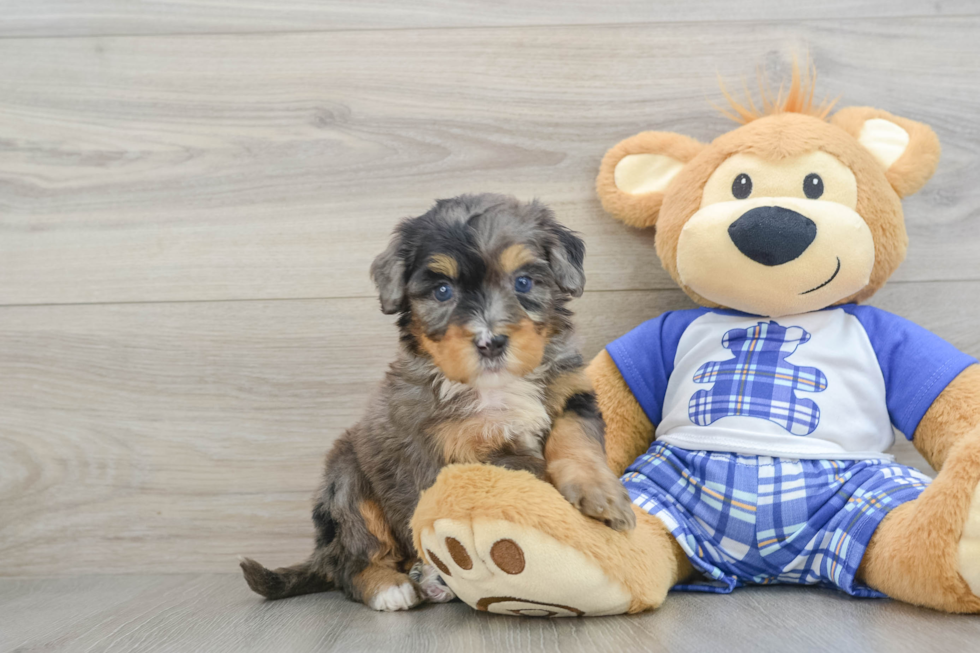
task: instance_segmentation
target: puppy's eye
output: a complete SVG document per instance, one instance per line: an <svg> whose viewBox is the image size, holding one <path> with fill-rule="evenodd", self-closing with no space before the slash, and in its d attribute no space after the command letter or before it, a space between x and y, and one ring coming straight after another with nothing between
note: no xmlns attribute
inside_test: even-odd
<svg viewBox="0 0 980 653"><path fill-rule="evenodd" d="M821 177L815 173L811 173L806 176L803 183L803 191L807 198L812 199L818 199L824 192L824 184Z"/></svg>
<svg viewBox="0 0 980 653"><path fill-rule="evenodd" d="M516 278L514 286L516 292L521 293L526 293L530 291L533 286L533 281L530 277L523 275Z"/></svg>
<svg viewBox="0 0 980 653"><path fill-rule="evenodd" d="M433 293L435 299L441 302L447 301L453 297L453 289L451 285L444 283L436 288Z"/></svg>
<svg viewBox="0 0 980 653"><path fill-rule="evenodd" d="M732 193L735 198L740 200L749 197L752 191L752 181L748 174L742 173L735 178L732 185Z"/></svg>

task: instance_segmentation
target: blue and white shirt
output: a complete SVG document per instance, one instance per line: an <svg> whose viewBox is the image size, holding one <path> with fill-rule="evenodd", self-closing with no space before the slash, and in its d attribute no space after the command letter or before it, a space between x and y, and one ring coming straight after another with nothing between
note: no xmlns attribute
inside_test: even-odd
<svg viewBox="0 0 980 653"><path fill-rule="evenodd" d="M910 439L932 402L964 368L977 362L934 334L902 318L876 308L851 304L794 316L771 319L727 310L693 309L666 313L645 323L606 347L647 417L656 425L657 440L680 448L788 458L856 459L881 458L894 441L892 424Z"/></svg>

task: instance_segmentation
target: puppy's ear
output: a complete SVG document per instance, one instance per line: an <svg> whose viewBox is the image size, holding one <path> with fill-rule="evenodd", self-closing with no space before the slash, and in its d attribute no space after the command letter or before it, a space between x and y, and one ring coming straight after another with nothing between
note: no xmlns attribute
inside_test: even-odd
<svg viewBox="0 0 980 653"><path fill-rule="evenodd" d="M406 302L406 267L402 250L403 239L400 228L394 235L386 250L376 257L371 266L370 273L378 291L383 314L394 314L403 310Z"/></svg>
<svg viewBox="0 0 980 653"><path fill-rule="evenodd" d="M847 107L837 112L830 121L856 138L861 145L870 152L885 172L887 180L900 197L908 196L918 191L931 177L937 168L941 150L938 138L931 128L924 124L893 115L885 111L868 107Z"/></svg>
<svg viewBox="0 0 980 653"><path fill-rule="evenodd" d="M703 149L704 145L696 140L676 133L651 131L638 134L622 141L609 150L604 156L596 183L597 192L605 210L615 218L633 227L643 228L655 225L668 184L681 169Z"/></svg>
<svg viewBox="0 0 980 653"><path fill-rule="evenodd" d="M585 253L585 244L574 232L552 219L549 229L553 238L549 244L547 254L550 267L561 290L575 297L581 296L585 286L584 261Z"/></svg>

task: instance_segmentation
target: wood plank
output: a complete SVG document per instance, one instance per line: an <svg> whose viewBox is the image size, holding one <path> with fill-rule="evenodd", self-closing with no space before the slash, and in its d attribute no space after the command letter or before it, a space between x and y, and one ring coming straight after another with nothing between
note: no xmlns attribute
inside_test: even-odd
<svg viewBox="0 0 980 653"><path fill-rule="evenodd" d="M392 320L380 314L373 299L15 307L0 308L0 553L0 575L61 575L108 572L205 572L227 570L238 554L249 554L273 564L291 563L306 555L310 546L309 497L319 481L322 457L335 437L357 420L366 400L396 350ZM901 283L885 288L875 303L925 325L969 353L980 354L974 307L961 299L978 296L980 282ZM590 292L575 303L586 354L590 356L615 337L664 311L692 306L679 291ZM905 443L901 460L924 467L922 459Z"/></svg>
<svg viewBox="0 0 980 653"><path fill-rule="evenodd" d="M784 73L791 53L810 50L821 69L820 94L841 95L842 104L875 104L934 125L946 148L940 170L925 192L906 201L912 246L897 280L980 279L980 188L975 183L980 133L967 127L980 111L980 18L933 18L790 22L686 23L629 26L376 31L317 34L1 40L0 59L0 304L25 304L372 296L367 268L398 218L423 212L433 199L470 191L500 191L544 200L587 239L590 290L673 288L653 254L651 236L619 226L602 213L592 189L599 158L614 141L643 129L677 130L708 140L730 126L708 103L718 99L716 73L736 83L761 63Z"/></svg>
<svg viewBox="0 0 980 653"><path fill-rule="evenodd" d="M736 13L725 0L710 0L694 3L678 0L664 0L654 3L639 0L599 3L589 0L490 1L486 0L420 0L410 3L387 0L354 3L301 0L165 1L133 3L125 0L45 0L8 0L0 20L0 36L79 36L161 34L267 32L368 29L603 24L767 20L789 20L875 17L976 15L978 7L968 0L948 0L938 3L915 0L829 0L819 3L789 3L778 0L756 0L740 3Z"/></svg>
<svg viewBox="0 0 980 653"><path fill-rule="evenodd" d="M395 354L397 337L392 318L381 315L375 299L22 307L0 309L0 475L0 575L154 570L158 571L227 569L239 553L299 559L310 547L309 498L319 481L323 456L334 439L359 418L367 398ZM589 355L648 316L690 304L677 290L639 293L593 293L578 302L590 317L581 325Z"/></svg>
<svg viewBox="0 0 980 653"><path fill-rule="evenodd" d="M460 602L424 606L410 612L378 614L333 592L269 602L251 594L239 576L231 574L206 575L104 576L64 579L0 579L0 610L5 626L0 632L0 651L28 650L59 651L208 651L214 653L251 651L344 652L370 651L507 653L553 651L589 653L596 650L645 651L738 650L820 652L831 650L885 650L895 653L918 653L934 649L971 651L980 635L980 619L931 612L889 600L853 599L832 590L780 586L738 589L731 597L699 593L672 593L659 611L639 615L596 618L547 620L498 616L474 611ZM710 627L704 627L706 615L710 615Z"/></svg>

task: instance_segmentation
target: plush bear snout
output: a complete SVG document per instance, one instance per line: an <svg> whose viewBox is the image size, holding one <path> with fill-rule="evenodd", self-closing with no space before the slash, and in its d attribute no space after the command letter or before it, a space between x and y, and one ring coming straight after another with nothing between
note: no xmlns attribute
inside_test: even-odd
<svg viewBox="0 0 980 653"><path fill-rule="evenodd" d="M817 235L817 227L814 221L795 211L777 206L761 206L748 211L729 226L728 230L729 236L740 252L752 260L766 266L777 266L796 259L811 245Z"/></svg>

